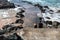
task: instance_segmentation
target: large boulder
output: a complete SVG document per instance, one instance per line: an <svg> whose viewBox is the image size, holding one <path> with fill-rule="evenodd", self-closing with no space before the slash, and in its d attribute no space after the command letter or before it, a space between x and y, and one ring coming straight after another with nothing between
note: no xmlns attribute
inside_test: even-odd
<svg viewBox="0 0 60 40"><path fill-rule="evenodd" d="M7 8L15 8L15 5L14 4L9 2L6 0L0 0L0 9Z"/></svg>

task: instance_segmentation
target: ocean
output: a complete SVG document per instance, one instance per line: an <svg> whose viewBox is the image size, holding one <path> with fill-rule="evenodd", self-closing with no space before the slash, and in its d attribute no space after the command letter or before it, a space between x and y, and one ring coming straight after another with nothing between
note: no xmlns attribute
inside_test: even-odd
<svg viewBox="0 0 60 40"><path fill-rule="evenodd" d="M39 4L44 6L47 5L48 6L60 8L60 0L8 0L9 2L16 3L20 3L22 1L26 1L34 3L34 4L39 3Z"/></svg>

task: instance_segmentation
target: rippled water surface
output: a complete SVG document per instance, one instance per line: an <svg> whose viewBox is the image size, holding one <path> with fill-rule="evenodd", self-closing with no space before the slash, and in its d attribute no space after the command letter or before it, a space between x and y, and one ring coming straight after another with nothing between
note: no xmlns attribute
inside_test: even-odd
<svg viewBox="0 0 60 40"><path fill-rule="evenodd" d="M46 5L56 7L60 7L60 0L8 0L11 2L16 3L20 3L22 1L28 1L34 3L39 3L41 5Z"/></svg>

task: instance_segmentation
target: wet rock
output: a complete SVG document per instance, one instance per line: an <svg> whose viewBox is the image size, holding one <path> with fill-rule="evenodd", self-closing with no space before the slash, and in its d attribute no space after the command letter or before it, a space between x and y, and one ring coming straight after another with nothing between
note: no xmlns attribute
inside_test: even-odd
<svg viewBox="0 0 60 40"><path fill-rule="evenodd" d="M41 21L39 24L39 28L43 28L43 23Z"/></svg>
<svg viewBox="0 0 60 40"><path fill-rule="evenodd" d="M23 28L24 27L20 27L16 26L18 27L12 27L8 30L11 30L9 32L14 30L15 31L16 31Z"/></svg>
<svg viewBox="0 0 60 40"><path fill-rule="evenodd" d="M33 6L36 6L40 9L42 13L45 13L46 9L43 9L45 8L48 8L48 6L44 6L45 7L43 8L44 7L40 5L41 4L36 4Z"/></svg>
<svg viewBox="0 0 60 40"><path fill-rule="evenodd" d="M22 14L17 13L16 17L19 18L21 18L26 17Z"/></svg>
<svg viewBox="0 0 60 40"><path fill-rule="evenodd" d="M49 9L49 7L47 6L45 6L43 7Z"/></svg>
<svg viewBox="0 0 60 40"><path fill-rule="evenodd" d="M15 31L16 31L23 28L23 27L16 26L12 25L6 25L3 27L3 31L6 30L6 32L10 32L14 30Z"/></svg>
<svg viewBox="0 0 60 40"><path fill-rule="evenodd" d="M6 32L10 32L14 30L13 26L14 27L16 26L10 25L6 25L3 27L3 31L6 30Z"/></svg>
<svg viewBox="0 0 60 40"><path fill-rule="evenodd" d="M60 13L60 10L58 10L57 13Z"/></svg>
<svg viewBox="0 0 60 40"><path fill-rule="evenodd" d="M60 23L56 21L53 22L53 27L55 28L59 28L58 25L59 27Z"/></svg>
<svg viewBox="0 0 60 40"><path fill-rule="evenodd" d="M52 21L46 21L46 24L48 24L52 25Z"/></svg>
<svg viewBox="0 0 60 40"><path fill-rule="evenodd" d="M37 6L41 10L42 13L45 13L46 9L43 9L46 8L49 9L49 7L48 6L41 6L40 4L36 4L34 6ZM45 7L43 8L43 7Z"/></svg>
<svg viewBox="0 0 60 40"><path fill-rule="evenodd" d="M37 6L41 11L43 10L43 6L39 5L41 4L36 4L33 6Z"/></svg>
<svg viewBox="0 0 60 40"><path fill-rule="evenodd" d="M51 10L49 11L53 12L55 11Z"/></svg>
<svg viewBox="0 0 60 40"><path fill-rule="evenodd" d="M5 29L6 29L14 26L11 25L6 25L2 28Z"/></svg>
<svg viewBox="0 0 60 40"><path fill-rule="evenodd" d="M13 31L15 29L12 27L16 27L12 25L6 25L1 28L4 30L0 30L0 35L7 33L5 32L9 32ZM11 29L12 29L13 29L12 31Z"/></svg>
<svg viewBox="0 0 60 40"><path fill-rule="evenodd" d="M10 35L6 37L6 39L11 40L23 40L20 36L15 33L12 35Z"/></svg>
<svg viewBox="0 0 60 40"><path fill-rule="evenodd" d="M23 29L22 25L21 27L19 26L17 26L16 28L15 26L15 30Z"/></svg>
<svg viewBox="0 0 60 40"><path fill-rule="evenodd" d="M53 26L49 24L47 24L47 28L53 28Z"/></svg>
<svg viewBox="0 0 60 40"><path fill-rule="evenodd" d="M6 0L0 0L0 3L5 2L9 2Z"/></svg>
<svg viewBox="0 0 60 40"><path fill-rule="evenodd" d="M22 11L18 13L24 13L26 11L22 9L20 10Z"/></svg>
<svg viewBox="0 0 60 40"><path fill-rule="evenodd" d="M47 21L45 22L48 29L49 28L53 28L52 22L53 23L52 21Z"/></svg>
<svg viewBox="0 0 60 40"><path fill-rule="evenodd" d="M27 3L32 5L32 3L27 1L23 1L21 2Z"/></svg>
<svg viewBox="0 0 60 40"><path fill-rule="evenodd" d="M57 21L54 21L52 24L54 28L55 28L59 27L57 25Z"/></svg>
<svg viewBox="0 0 60 40"><path fill-rule="evenodd" d="M2 35L0 35L0 40L6 40L6 38Z"/></svg>
<svg viewBox="0 0 60 40"><path fill-rule="evenodd" d="M44 7L39 4L35 4L34 6L36 6L40 8L41 9Z"/></svg>
<svg viewBox="0 0 60 40"><path fill-rule="evenodd" d="M22 38L15 33L11 34L13 35L9 34L8 36L0 35L0 40L23 40L23 38Z"/></svg>
<svg viewBox="0 0 60 40"><path fill-rule="evenodd" d="M57 26L60 25L59 21L58 23L57 21Z"/></svg>
<svg viewBox="0 0 60 40"><path fill-rule="evenodd" d="M0 30L0 35L7 33L6 32L6 30Z"/></svg>
<svg viewBox="0 0 60 40"><path fill-rule="evenodd" d="M0 0L0 9L7 8L15 8L15 5L12 3L10 3L6 0Z"/></svg>
<svg viewBox="0 0 60 40"><path fill-rule="evenodd" d="M42 9L41 12L44 13L45 13L46 9Z"/></svg>
<svg viewBox="0 0 60 40"><path fill-rule="evenodd" d="M17 19L18 18L21 18L25 17L23 14L25 11L21 9L21 11L16 14Z"/></svg>
<svg viewBox="0 0 60 40"><path fill-rule="evenodd" d="M17 38L17 40L23 40L23 38L22 38L18 35L15 33L14 34Z"/></svg>
<svg viewBox="0 0 60 40"><path fill-rule="evenodd" d="M48 19L50 19L50 17L45 17Z"/></svg>
<svg viewBox="0 0 60 40"><path fill-rule="evenodd" d="M44 18L40 17L39 16L39 20L42 20Z"/></svg>
<svg viewBox="0 0 60 40"><path fill-rule="evenodd" d="M19 23L23 24L25 22L21 19L17 19L15 23Z"/></svg>

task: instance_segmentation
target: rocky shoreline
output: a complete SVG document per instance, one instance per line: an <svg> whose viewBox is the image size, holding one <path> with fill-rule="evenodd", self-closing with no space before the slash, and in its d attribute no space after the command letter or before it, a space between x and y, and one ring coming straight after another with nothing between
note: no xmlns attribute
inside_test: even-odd
<svg viewBox="0 0 60 40"><path fill-rule="evenodd" d="M4 9L9 8L15 8L15 7L14 3L11 3L6 0L0 0L0 9L2 9L6 8Z"/></svg>
<svg viewBox="0 0 60 40"><path fill-rule="evenodd" d="M29 2L26 2L26 1L22 1L22 3L20 5L16 5L17 7L15 8L15 5L13 4L12 5L8 5L8 4L12 4L6 1L3 1L8 3L4 5L2 4L2 6L1 6L2 9L9 8L7 11L3 11L1 13L4 13L0 15L3 15L2 17L0 17L0 19L1 21L0 21L1 22L0 25L2 26L0 27L0 40L60 40L60 34L59 33L60 33L60 28L59 28L60 26L58 27L58 25L60 25L60 23L56 21L55 22L49 21L49 20L45 21L46 19L43 18L52 19L52 18L50 18L50 14L53 14L54 15L54 13L60 13L60 10L57 11L57 12L56 12L48 7L48 6L42 6L40 4L33 4ZM46 14L46 15L43 14ZM2 6L4 6L2 7ZM47 13L47 12L49 12ZM8 15L10 15L8 16ZM46 15L48 15L46 16ZM43 20L44 19L44 20ZM54 24L55 23L55 24ZM52 26L53 25L53 26Z"/></svg>

